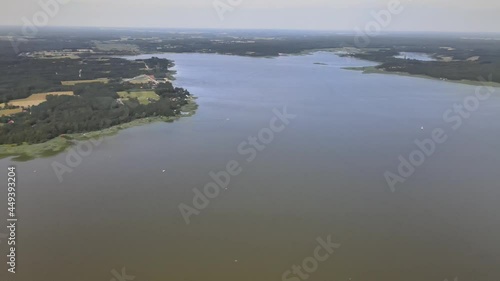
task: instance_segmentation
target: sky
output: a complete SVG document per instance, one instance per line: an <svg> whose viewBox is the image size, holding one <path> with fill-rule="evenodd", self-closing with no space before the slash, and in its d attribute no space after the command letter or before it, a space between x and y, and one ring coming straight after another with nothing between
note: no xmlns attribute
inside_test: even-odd
<svg viewBox="0 0 500 281"><path fill-rule="evenodd" d="M72 0L18 0L12 1L2 0L0 14L0 25L73 26L116 27L197 28L254 29L294 29L344 31L364 30L380 15L385 15L378 24L382 31L483 32L500 32L500 1L496 0L285 0ZM395 9L389 9L388 5L394 5L399 2L398 13L394 13Z"/></svg>

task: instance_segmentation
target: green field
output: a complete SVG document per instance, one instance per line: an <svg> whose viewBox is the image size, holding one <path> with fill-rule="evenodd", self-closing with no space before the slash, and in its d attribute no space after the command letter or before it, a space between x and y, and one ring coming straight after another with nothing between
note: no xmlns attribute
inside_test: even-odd
<svg viewBox="0 0 500 281"><path fill-rule="evenodd" d="M132 98L137 98L141 104L142 104L146 105L150 103L150 100L158 101L161 98L155 92L150 90L145 90L147 91L124 91L116 93L121 97L119 98L121 98L126 100Z"/></svg>
<svg viewBox="0 0 500 281"><path fill-rule="evenodd" d="M61 81L61 84L65 86L73 86L78 84L93 83L102 83L106 84L109 83L109 79L107 78L96 78L98 79L87 80L83 80L65 81Z"/></svg>

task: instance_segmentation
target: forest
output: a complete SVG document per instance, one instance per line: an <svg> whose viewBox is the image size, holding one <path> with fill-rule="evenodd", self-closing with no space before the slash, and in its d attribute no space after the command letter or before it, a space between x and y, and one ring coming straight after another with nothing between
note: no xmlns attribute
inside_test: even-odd
<svg viewBox="0 0 500 281"><path fill-rule="evenodd" d="M121 103L117 101L118 96L112 87L120 87L114 84L104 89L98 82L77 88L74 96L48 96L47 101L37 106L32 107L29 111L15 115L15 124L0 126L0 144L41 143L62 135L100 130L141 118L159 116L174 116L180 114L180 108L187 103L191 93L181 88L175 88L169 83L165 83L154 91L161 97L158 101L147 105L140 104L138 100L132 98Z"/></svg>
<svg viewBox="0 0 500 281"><path fill-rule="evenodd" d="M25 98L35 93L68 91L72 91L75 95L48 95L45 102L35 106L23 107L23 113L0 117L0 144L41 143L62 135L100 130L141 118L157 116L174 116L180 114L180 108L188 103L191 97L189 92L181 88L174 88L170 81L163 79L171 75L169 68L173 65L172 61L156 58L132 61L114 57L86 57L75 59L36 59L23 56L11 57L4 57L0 69L0 103L6 103L6 108L14 108L8 103L14 100ZM131 92L137 90L149 90L159 96L157 100L145 104L134 98L121 99L117 93L123 91ZM124 79L142 75L155 78L148 82L132 83ZM104 78L109 80L105 83L91 81ZM61 83L65 81L73 82Z"/></svg>
<svg viewBox="0 0 500 281"><path fill-rule="evenodd" d="M40 32L37 39L15 41L19 53L33 52L45 50L55 50L85 48L91 49L100 54L110 56L161 53L212 53L259 57L270 57L282 54L296 54L313 50L341 48L357 48L361 50L351 56L386 64L379 67L385 70L427 75L431 77L453 80L477 80L479 76L493 76L493 81L500 82L500 36L494 34L442 33L401 33L385 34L369 37L368 44L362 47L357 46L358 37L354 34L319 31L225 30L191 30L157 29L138 30L115 29L111 30L86 28L76 30L68 28L48 28ZM401 52L422 52L438 58L450 58L452 63L442 59L432 62L408 62L403 59L394 58L393 55ZM13 59L14 53L10 42L0 40L0 64L6 59ZM7 35L9 31L0 29L0 35ZM3 81L10 81L9 77L5 77L0 85L4 85ZM478 59L474 61L467 60L477 55ZM5 69L1 71L0 77L4 77ZM78 31L78 37L72 36ZM113 72L117 77L119 72Z"/></svg>

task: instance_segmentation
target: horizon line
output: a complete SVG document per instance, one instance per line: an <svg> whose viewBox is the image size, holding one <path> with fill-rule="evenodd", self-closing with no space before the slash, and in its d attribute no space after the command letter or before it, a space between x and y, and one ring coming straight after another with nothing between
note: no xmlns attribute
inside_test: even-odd
<svg viewBox="0 0 500 281"><path fill-rule="evenodd" d="M306 32L336 33L347 33L356 35L356 31L352 30L332 29L318 29L274 28L237 28L239 27L231 28L205 27L157 27L153 26L149 27L135 27L113 26L71 26L49 25L51 26L38 27L40 30L53 28L66 29L101 29L99 30L112 29L129 30L133 29L144 30L182 30L201 31L205 30L214 31L283 31ZM486 31L449 31L409 30L391 30L389 31L383 31L379 34L397 34L395 33L420 34L468 34L472 33L500 35L500 32ZM25 26L19 25L0 24L0 28L19 28L21 29Z"/></svg>

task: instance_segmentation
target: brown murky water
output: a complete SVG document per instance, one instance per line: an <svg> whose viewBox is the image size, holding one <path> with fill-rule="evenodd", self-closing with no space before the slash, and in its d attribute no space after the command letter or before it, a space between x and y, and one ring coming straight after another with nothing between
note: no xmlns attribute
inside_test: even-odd
<svg viewBox="0 0 500 281"><path fill-rule="evenodd" d="M368 75L341 69L346 66L362 66L370 63L335 56L329 53L317 53L313 55L260 59L201 54L165 55L176 61L178 73L176 84L187 88L199 98L200 109L196 115L171 124L158 123L126 130L116 136L108 137L59 182L51 166L54 161L65 163L66 154L17 164L19 176L18 211L18 272L14 277L6 273L6 242L0 242L2 269L0 280L29 281L132 281L115 279L112 272L124 270L137 281L187 280L194 281L281 281L283 273L313 255L319 238L331 237L340 247L307 276L307 280L364 281L439 281L454 279L476 281L500 281L500 188L498 173L500 162L500 99L498 93L482 103L455 132L443 118L445 112L475 92L475 87L423 79L385 75ZM417 148L413 140L429 138L434 128L442 128L449 138L403 183L399 183L393 194L384 179L384 172L397 170L399 154L406 157ZM229 186L186 225L178 207L180 203L192 204L193 188L201 189L212 180L208 173L222 171L230 160L238 161L242 171L231 179ZM269 126L275 108L281 109L286 105L289 113L297 115L251 162L237 150L240 144ZM6 218L6 190L1 189L0 216ZM0 163L2 182L10 161L4 158ZM290 273L286 280L297 281L306 279Z"/></svg>

